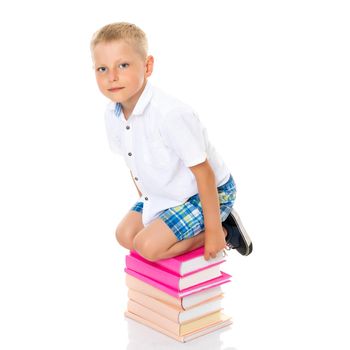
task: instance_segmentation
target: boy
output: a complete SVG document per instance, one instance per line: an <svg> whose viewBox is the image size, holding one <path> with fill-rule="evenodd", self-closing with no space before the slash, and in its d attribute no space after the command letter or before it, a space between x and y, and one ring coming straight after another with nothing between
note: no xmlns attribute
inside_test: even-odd
<svg viewBox="0 0 350 350"><path fill-rule="evenodd" d="M147 41L145 33L135 25L123 22L106 25L95 33L91 41L91 51L97 83L101 93L111 100L106 109L105 118L108 139L111 149L124 157L125 162L129 169L140 198L120 222L116 230L116 238L121 245L130 250L134 249L147 259L151 261L173 257L204 245L206 260L213 258L224 248L235 248L243 255L249 255L252 250L252 243L242 225L236 212L232 209L236 193L236 188L232 176L220 156L210 144L206 131L199 119L189 106L157 89L148 82L153 70L154 58L147 53Z"/></svg>

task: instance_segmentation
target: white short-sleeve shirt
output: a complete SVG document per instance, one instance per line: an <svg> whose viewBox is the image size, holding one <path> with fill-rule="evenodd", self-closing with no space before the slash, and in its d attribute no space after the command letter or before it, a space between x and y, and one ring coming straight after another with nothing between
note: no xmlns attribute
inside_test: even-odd
<svg viewBox="0 0 350 350"><path fill-rule="evenodd" d="M217 187L228 181L230 172L221 157L209 141L206 129L190 106L167 94L147 82L145 88L129 118L125 119L120 104L110 101L107 106L105 114L106 129L109 143L112 151L122 156L127 166L131 171L134 179L142 195L139 200L143 202L142 222L145 227L152 221L164 210L184 203L191 196L198 193L196 180L189 167L202 163L207 159L215 174Z"/></svg>

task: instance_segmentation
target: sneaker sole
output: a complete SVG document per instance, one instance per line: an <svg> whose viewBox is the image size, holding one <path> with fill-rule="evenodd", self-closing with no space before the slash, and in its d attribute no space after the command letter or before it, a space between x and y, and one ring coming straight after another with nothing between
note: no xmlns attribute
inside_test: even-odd
<svg viewBox="0 0 350 350"><path fill-rule="evenodd" d="M237 248L238 252L243 255L246 256L250 254L252 252L253 248L252 242L242 223L242 222L237 212L233 209L232 209L231 213L236 221L237 222L237 226L241 233L241 236L244 242L245 246L246 247L241 248Z"/></svg>

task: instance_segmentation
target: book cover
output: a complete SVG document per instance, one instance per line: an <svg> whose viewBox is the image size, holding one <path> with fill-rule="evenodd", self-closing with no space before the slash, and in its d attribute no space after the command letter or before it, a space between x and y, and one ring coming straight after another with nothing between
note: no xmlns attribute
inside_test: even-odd
<svg viewBox="0 0 350 350"><path fill-rule="evenodd" d="M188 309L205 301L223 294L223 291L220 285L216 286L196 292L192 294L181 297L177 297L169 294L155 287L154 286L126 273L125 278L126 286L130 289L134 290L164 302L175 306L184 310Z"/></svg>
<svg viewBox="0 0 350 350"><path fill-rule="evenodd" d="M126 266L128 269L133 270L160 282L174 289L178 290L182 290L204 282L218 277L221 275L220 268L220 263L214 264L206 268L196 272L182 276L177 275L168 270L161 266L155 264L145 259L134 256L130 254L126 256Z"/></svg>
<svg viewBox="0 0 350 350"><path fill-rule="evenodd" d="M232 324L232 318L222 313L221 314L221 320L218 322L200 330L191 333L184 336L178 336L151 322L137 315L127 311L123 314L128 318L161 333L174 339L180 342L187 342L197 338L206 334L208 334L228 326Z"/></svg>
<svg viewBox="0 0 350 350"><path fill-rule="evenodd" d="M175 274L182 276L204 269L215 264L218 264L226 261L224 257L223 250L217 253L216 257L208 260L204 260L204 246L203 246L188 252L171 258L158 260L152 263L156 266L161 266L165 268ZM134 256L142 260L146 260L134 250L130 250L130 255Z"/></svg>
<svg viewBox="0 0 350 350"><path fill-rule="evenodd" d="M221 300L223 299L223 295L218 296L210 299L194 307L184 310L180 307L169 304L156 299L139 292L129 289L128 294L128 298L136 302L165 317L170 320L180 324L199 318L217 311L222 309Z"/></svg>
<svg viewBox="0 0 350 350"><path fill-rule="evenodd" d="M128 274L139 279L144 282L149 284L159 289L172 296L179 298L189 295L191 295L197 292L201 291L230 282L231 275L221 271L221 276L209 281L204 282L192 287L182 290L181 291L170 287L162 283L147 276L141 274L136 271L126 268L123 270Z"/></svg>
<svg viewBox="0 0 350 350"><path fill-rule="evenodd" d="M131 300L128 300L127 311L143 318L172 333L177 336L183 336L194 332L200 330L204 328L222 321L222 314L221 310L214 312L210 314L182 324L177 323L170 320L162 316L158 313L151 310L146 307Z"/></svg>
<svg viewBox="0 0 350 350"><path fill-rule="evenodd" d="M185 336L197 332L206 328L214 325L223 321L224 315L221 310L212 313L192 321L181 324L171 321L155 312L129 299L126 312L138 316L147 321L159 327L164 330L169 332L175 336Z"/></svg>

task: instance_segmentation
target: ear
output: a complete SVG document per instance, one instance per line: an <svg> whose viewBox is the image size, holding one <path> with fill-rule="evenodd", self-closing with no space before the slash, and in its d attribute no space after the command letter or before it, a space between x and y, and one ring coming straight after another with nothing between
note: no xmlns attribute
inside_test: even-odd
<svg viewBox="0 0 350 350"><path fill-rule="evenodd" d="M146 58L145 71L145 76L148 77L152 74L153 70L154 61L154 57L150 55Z"/></svg>

